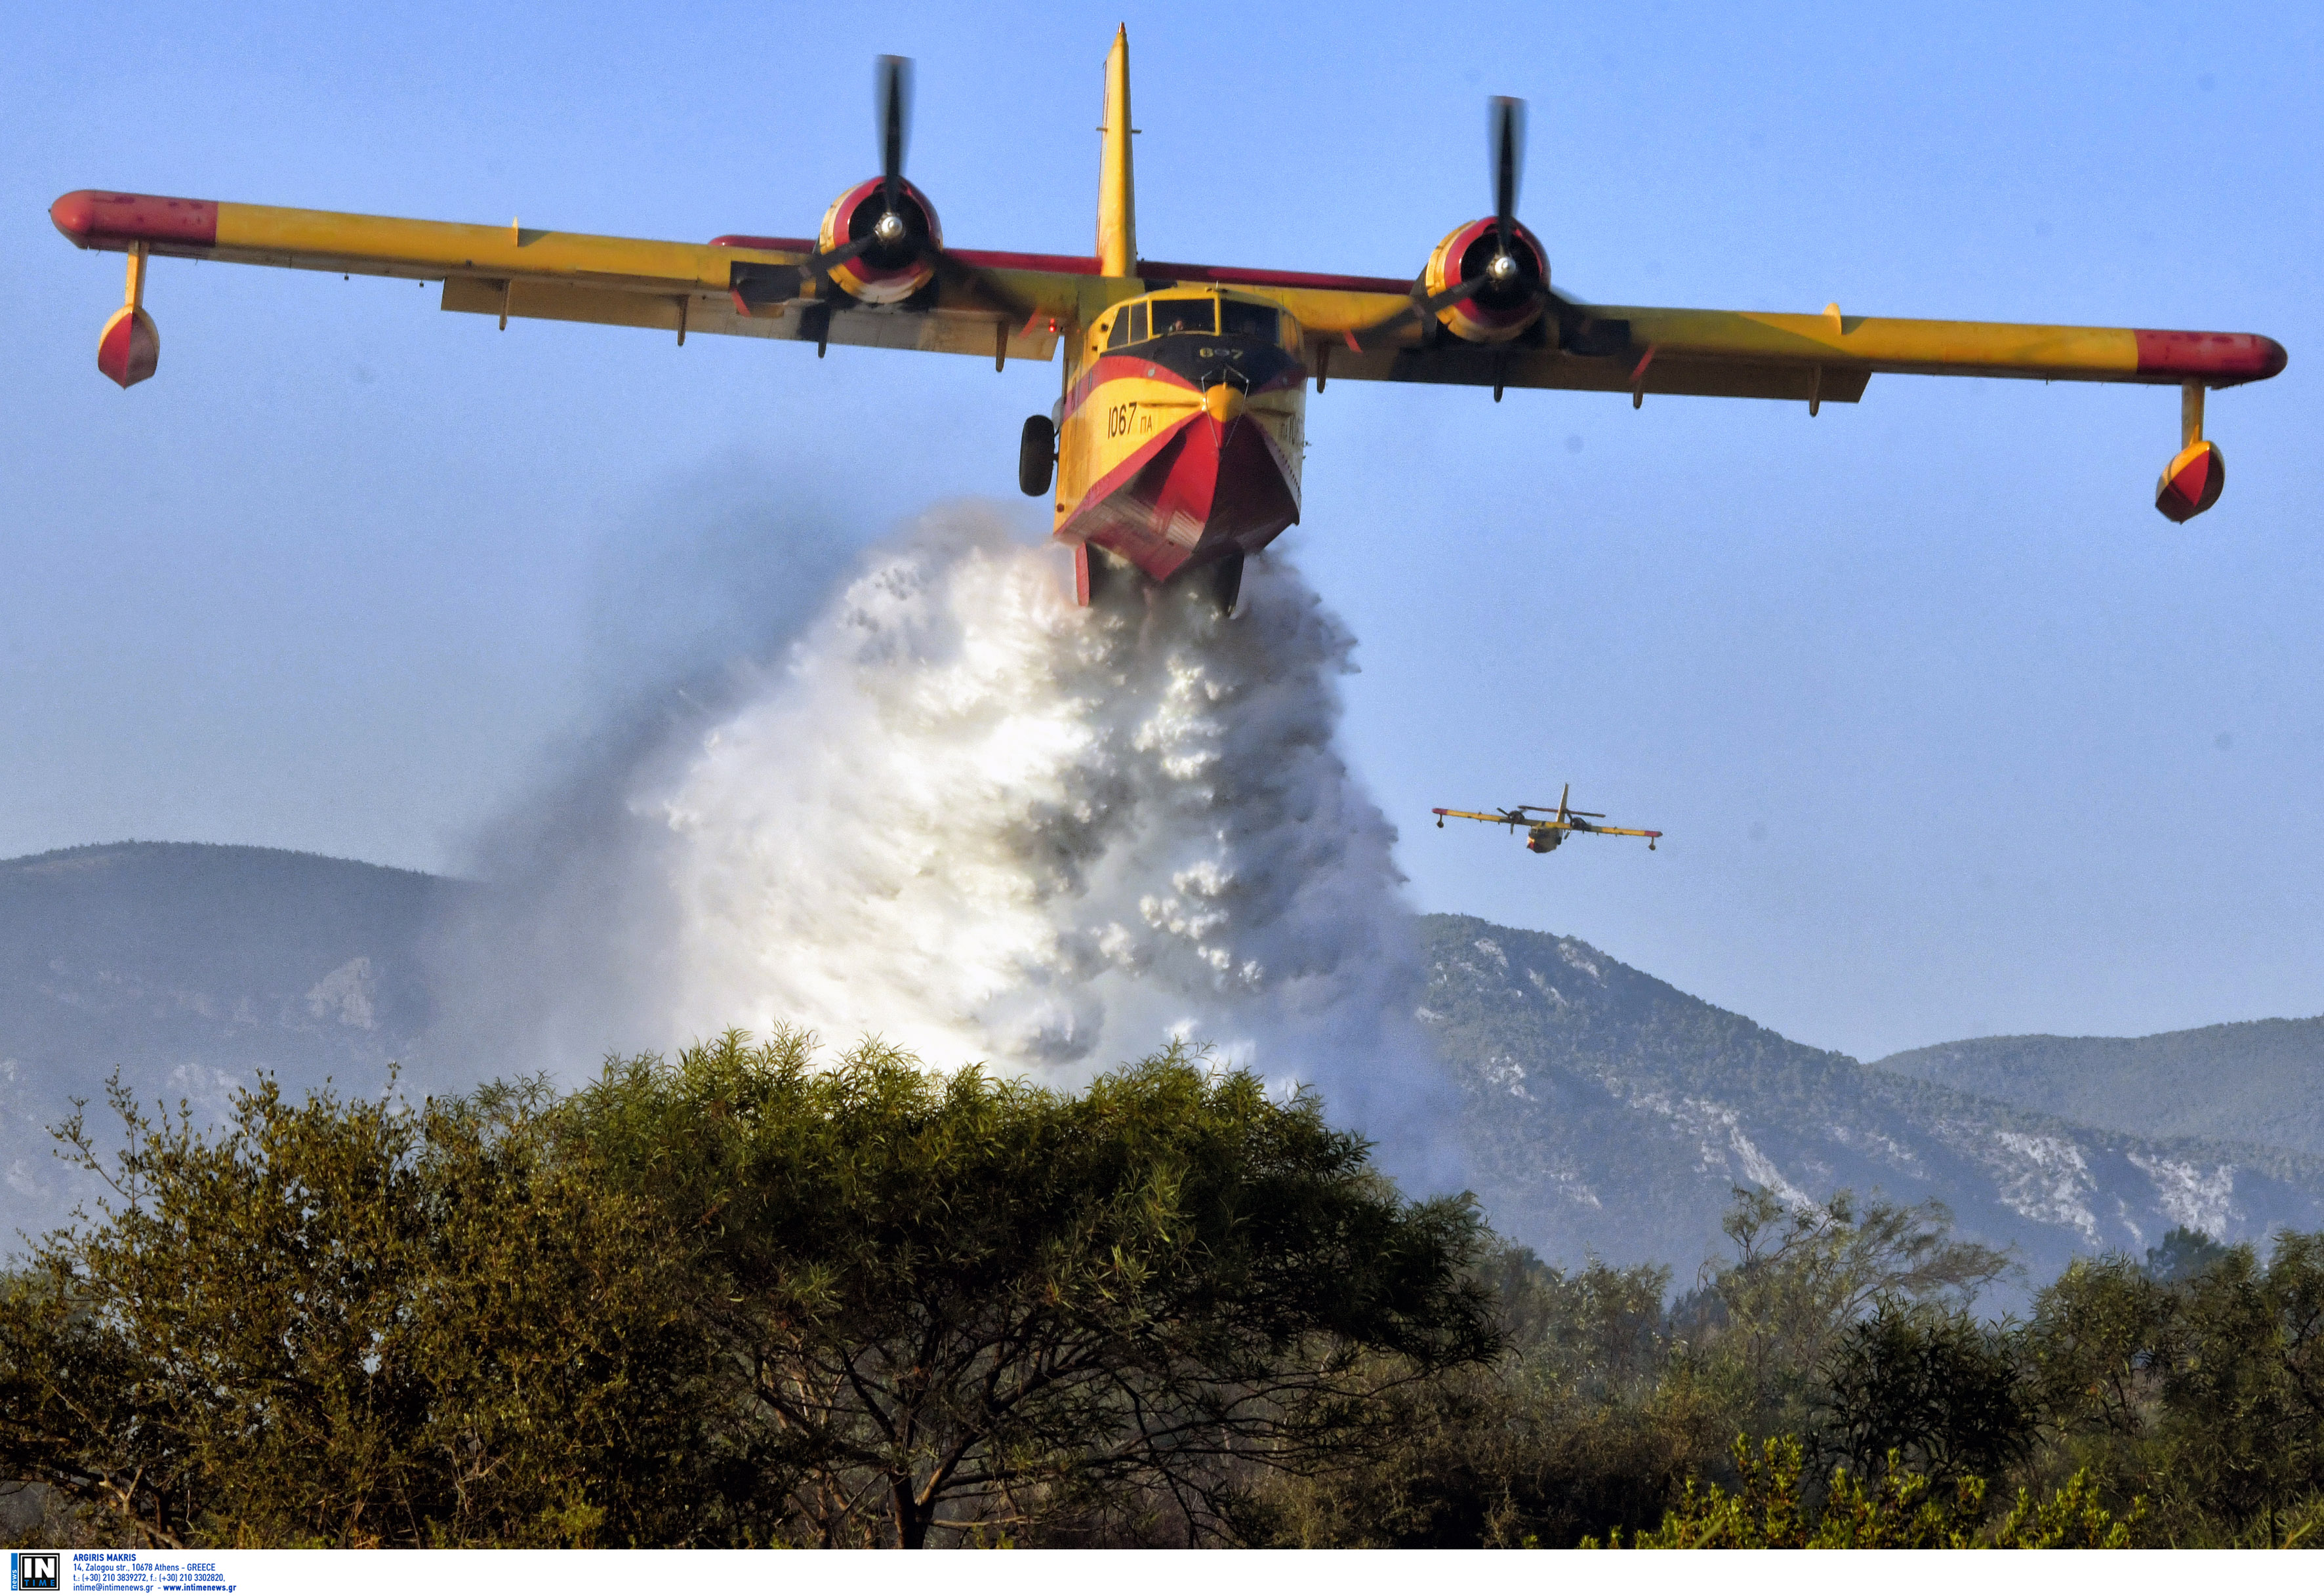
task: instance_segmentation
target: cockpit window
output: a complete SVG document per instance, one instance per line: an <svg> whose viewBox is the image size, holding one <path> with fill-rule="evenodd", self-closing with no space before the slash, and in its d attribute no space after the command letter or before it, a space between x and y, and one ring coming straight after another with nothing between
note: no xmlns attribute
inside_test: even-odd
<svg viewBox="0 0 2324 1596"><path fill-rule="evenodd" d="M1120 348L1130 341L1130 328L1131 316L1130 310L1125 309L1115 316L1104 346L1109 350Z"/></svg>
<svg viewBox="0 0 2324 1596"><path fill-rule="evenodd" d="M1214 312L1215 300L1204 299L1151 300L1151 335L1157 337L1173 333L1213 333L1217 330Z"/></svg>
<svg viewBox="0 0 2324 1596"><path fill-rule="evenodd" d="M1140 301L1130 307L1124 319L1130 330L1128 335L1128 342L1134 344L1145 341L1147 335L1148 314L1146 302Z"/></svg>
<svg viewBox="0 0 2324 1596"><path fill-rule="evenodd" d="M1271 307L1229 300L1222 303L1222 332L1225 337L1256 339L1271 345L1279 342L1278 312Z"/></svg>

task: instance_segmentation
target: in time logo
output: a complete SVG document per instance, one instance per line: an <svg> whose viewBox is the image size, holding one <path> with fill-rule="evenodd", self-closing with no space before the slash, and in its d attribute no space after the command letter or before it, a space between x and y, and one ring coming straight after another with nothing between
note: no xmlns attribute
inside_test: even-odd
<svg viewBox="0 0 2324 1596"><path fill-rule="evenodd" d="M57 1552L23 1552L10 1554L10 1590L26 1591L60 1591L60 1573L61 1554Z"/></svg>

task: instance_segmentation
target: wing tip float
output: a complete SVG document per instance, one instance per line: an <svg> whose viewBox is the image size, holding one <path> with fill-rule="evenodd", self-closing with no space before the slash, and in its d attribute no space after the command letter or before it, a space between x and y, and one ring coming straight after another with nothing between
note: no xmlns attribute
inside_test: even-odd
<svg viewBox="0 0 2324 1596"><path fill-rule="evenodd" d="M990 355L1045 360L1117 302L1168 286L1213 286L1274 300L1305 329L1306 363L1319 393L1329 376L1489 387L1536 387L1627 393L1761 398L1807 403L1858 401L1872 374L1973 375L2181 386L2182 444L2156 484L2156 509L2179 522L2216 503L2226 479L2222 453L2200 434L2203 393L2273 378L2289 364L2282 344L2257 333L2037 326L1821 315L1583 305L1552 287L1547 251L1514 215L1524 151L1523 102L1499 97L1487 105L1493 212L1446 235L1414 281L1150 261L1136 248L1127 29L1119 29L1108 50L1096 251L1090 256L949 249L931 204L902 178L909 78L901 57L874 63L882 171L835 200L815 239L731 234L696 244L377 217L101 189L67 192L50 206L51 221L75 246L130 255L125 300L100 334L99 368L124 389L154 374L160 340L143 298L149 257L175 255L443 282L443 309L516 317L707 332Z"/></svg>

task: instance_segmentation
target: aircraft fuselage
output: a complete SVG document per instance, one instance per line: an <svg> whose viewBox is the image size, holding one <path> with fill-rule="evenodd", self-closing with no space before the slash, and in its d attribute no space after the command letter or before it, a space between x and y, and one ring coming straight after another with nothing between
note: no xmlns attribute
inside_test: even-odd
<svg viewBox="0 0 2324 1596"><path fill-rule="evenodd" d="M1091 549L1103 550L1157 584L1213 566L1226 566L1228 601L1242 557L1260 549L1299 518L1306 376L1302 330L1273 302L1205 288L1167 290L1112 305L1070 344L1057 423L1055 536L1074 546L1085 598L1093 577Z"/></svg>

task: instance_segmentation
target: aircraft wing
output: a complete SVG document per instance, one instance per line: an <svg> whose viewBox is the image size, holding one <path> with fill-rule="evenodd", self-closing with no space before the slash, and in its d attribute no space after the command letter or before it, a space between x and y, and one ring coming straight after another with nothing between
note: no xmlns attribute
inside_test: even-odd
<svg viewBox="0 0 2324 1596"><path fill-rule="evenodd" d="M1844 315L1834 306L1817 315L1582 304L1554 295L1541 322L1542 341L1489 346L1425 338L1420 319L1410 314L1412 284L1391 280L1140 262L1147 276L1217 282L1277 300L1310 335L1311 364L1319 378L1631 392L1635 401L1649 392L1854 403L1878 373L2225 386L2273 376L2286 364L2282 346L2262 335L1913 319Z"/></svg>
<svg viewBox="0 0 2324 1596"><path fill-rule="evenodd" d="M1480 813L1438 807L1430 812L1441 817L1460 817L1492 824L1576 833L1659 838L1664 834L1657 830L1615 827L1561 820L1549 814L1536 819L1517 818L1507 813Z"/></svg>
<svg viewBox="0 0 2324 1596"><path fill-rule="evenodd" d="M1540 342L1487 346L1425 338L1405 281L1140 260L1139 278L1104 278L1092 257L949 250L928 294L892 308L862 306L823 293L807 267L813 240L731 235L699 244L130 194L82 189L50 208L54 224L79 247L441 282L441 308L502 318L532 318L703 333L1049 360L1061 331L1091 322L1106 306L1162 282L1213 282L1277 300L1305 328L1316 378L1587 390L1856 402L1876 372L2225 386L2274 375L2286 364L2282 346L2261 335L2098 328L1777 313L1584 305L1554 295Z"/></svg>
<svg viewBox="0 0 2324 1596"><path fill-rule="evenodd" d="M1138 285L1108 283L1084 258L953 252L925 301L877 309L825 299L805 264L815 247L813 240L730 237L702 244L604 236L522 226L467 225L83 189L62 197L50 208L53 223L78 246L272 266L441 282L441 309L497 317L545 318L658 329L675 336L712 333L1048 361L1060 333Z"/></svg>
<svg viewBox="0 0 2324 1596"><path fill-rule="evenodd" d="M1538 823L1513 817L1507 814L1494 814L1463 811L1446 808L1434 808L1431 812L1441 817L1461 817L1492 824L1502 824L1513 826L1519 825L1532 826Z"/></svg>

